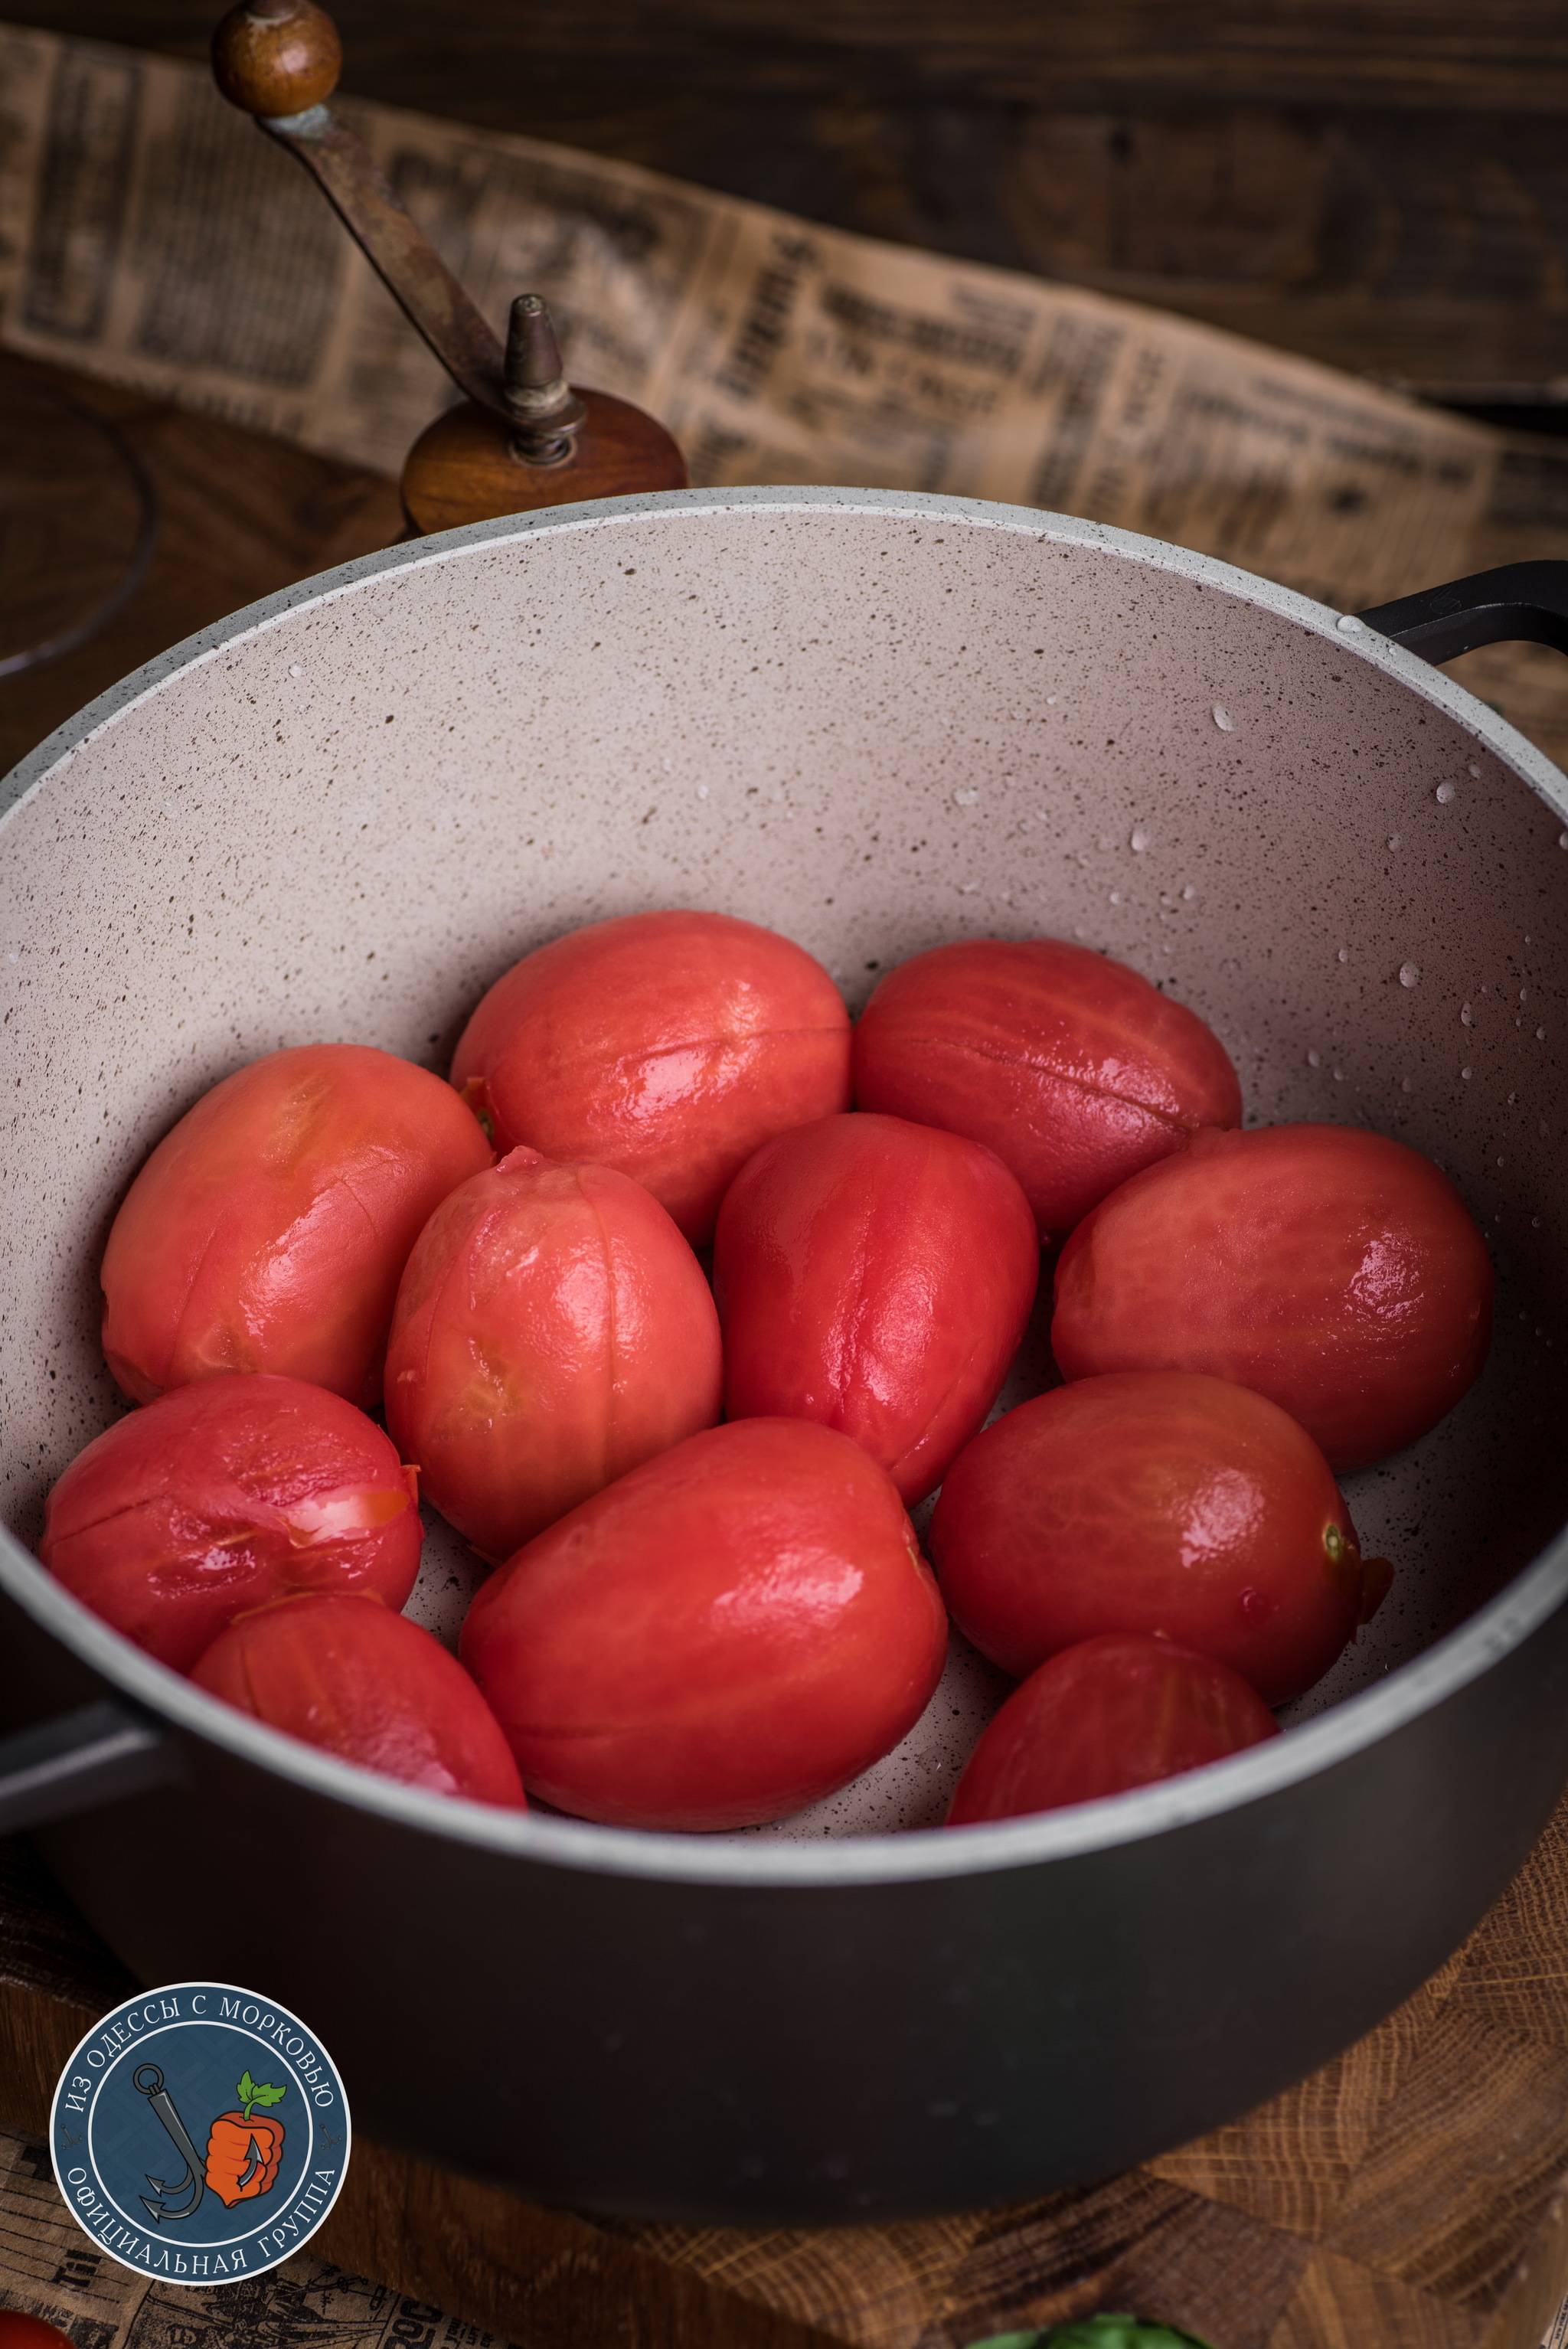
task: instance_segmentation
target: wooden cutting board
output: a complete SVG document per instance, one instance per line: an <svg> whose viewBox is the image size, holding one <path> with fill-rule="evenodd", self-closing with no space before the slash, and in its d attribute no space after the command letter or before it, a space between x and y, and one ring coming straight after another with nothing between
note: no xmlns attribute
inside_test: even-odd
<svg viewBox="0 0 1568 2349"><path fill-rule="evenodd" d="M311 2251L531 2349L954 2349L995 2333L1112 2307L1165 2318L1226 2349L1539 2349L1568 2281L1568 1799L1526 1867L1462 1950L1388 2022L1295 2089L1231 2126L1113 2180L1012 2208L907 2224L809 2231L640 2225L552 2211L358 2139L344 2192ZM0 1844L0 2120L42 2134L55 2079L77 2040L133 1986L117 1961L77 1918L25 1842Z"/></svg>

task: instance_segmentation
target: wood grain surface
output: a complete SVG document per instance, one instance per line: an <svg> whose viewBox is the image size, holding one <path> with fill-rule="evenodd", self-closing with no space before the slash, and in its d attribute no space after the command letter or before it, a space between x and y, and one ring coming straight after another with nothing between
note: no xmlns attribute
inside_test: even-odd
<svg viewBox="0 0 1568 2349"><path fill-rule="evenodd" d="M671 0L653 10L641 0L467 0L435 15L417 0L342 0L346 91L617 156L846 228L1147 299L1337 365L1446 392L1568 383L1568 10L1553 0L1061 0L1050 8L937 0ZM204 57L216 0L9 0L7 15L50 28Z"/></svg>
<svg viewBox="0 0 1568 2349"><path fill-rule="evenodd" d="M518 462L509 452L509 428L488 410L468 401L445 411L416 440L405 463L401 482L402 502L413 529L428 533L491 517L590 499L687 487L690 479L679 448L664 427L635 406L605 392L579 388L588 414L565 461L548 467Z"/></svg>
<svg viewBox="0 0 1568 2349"><path fill-rule="evenodd" d="M1122 2177L1012 2209L899 2225L816 2230L645 2226L545 2209L361 2140L344 2194L311 2251L534 2349L958 2349L992 2333L1114 2307L1166 2318L1227 2349L1537 2349L1568 2282L1568 1801L1514 1884L1459 1953L1381 2027L1291 2091L1233 2124ZM133 1985L68 1907L26 1842L0 1844L0 2121L41 2133L56 2076L78 2037Z"/></svg>

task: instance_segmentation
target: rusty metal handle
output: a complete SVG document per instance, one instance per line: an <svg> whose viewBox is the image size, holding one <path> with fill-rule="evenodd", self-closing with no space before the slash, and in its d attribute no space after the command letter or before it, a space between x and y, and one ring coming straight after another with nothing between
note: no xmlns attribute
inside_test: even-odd
<svg viewBox="0 0 1568 2349"><path fill-rule="evenodd" d="M401 203L369 152L326 105L341 69L341 47L332 18L310 0L243 0L222 20L212 38L213 74L222 93L309 170L404 312L461 391L482 406L511 417L503 391L503 347L484 317Z"/></svg>

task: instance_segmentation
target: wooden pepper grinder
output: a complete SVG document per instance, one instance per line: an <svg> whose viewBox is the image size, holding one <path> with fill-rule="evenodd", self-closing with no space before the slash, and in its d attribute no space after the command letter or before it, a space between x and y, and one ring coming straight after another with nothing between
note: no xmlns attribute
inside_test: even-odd
<svg viewBox="0 0 1568 2349"><path fill-rule="evenodd" d="M609 394L568 385L546 305L536 293L513 301L504 352L487 322L404 208L366 150L325 105L341 70L342 50L334 20L312 0L242 0L217 26L211 48L219 89L310 171L415 327L466 397L423 431L407 454L401 479L402 500L413 533L425 533L486 518L593 498L685 487L689 480L679 448L666 429L636 407Z"/></svg>

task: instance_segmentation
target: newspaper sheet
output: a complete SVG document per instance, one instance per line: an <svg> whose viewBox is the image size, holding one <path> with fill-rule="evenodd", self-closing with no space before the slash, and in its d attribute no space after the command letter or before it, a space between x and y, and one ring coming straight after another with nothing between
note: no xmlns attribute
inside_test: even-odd
<svg viewBox="0 0 1568 2349"><path fill-rule="evenodd" d="M487 2332L380 2284L359 2279L303 2251L253 2279L209 2289L194 2289L140 2277L107 2256L77 2225L55 2184L46 2144L18 2132L0 2128L0 2308L23 2308L67 2332L75 2349L507 2349Z"/></svg>
<svg viewBox="0 0 1568 2349"><path fill-rule="evenodd" d="M1369 604L1450 574L1494 493L1502 438L1328 368L1161 312L1025 275L875 242L580 152L346 99L337 109L367 142L404 201L500 330L511 295L536 289L552 305L573 377L640 402L676 431L697 484L835 482L950 492L1069 512L1222 555L1344 606ZM449 385L295 160L222 101L198 65L0 26L0 338L12 348L213 410L323 452L396 472L412 439L453 396Z"/></svg>

